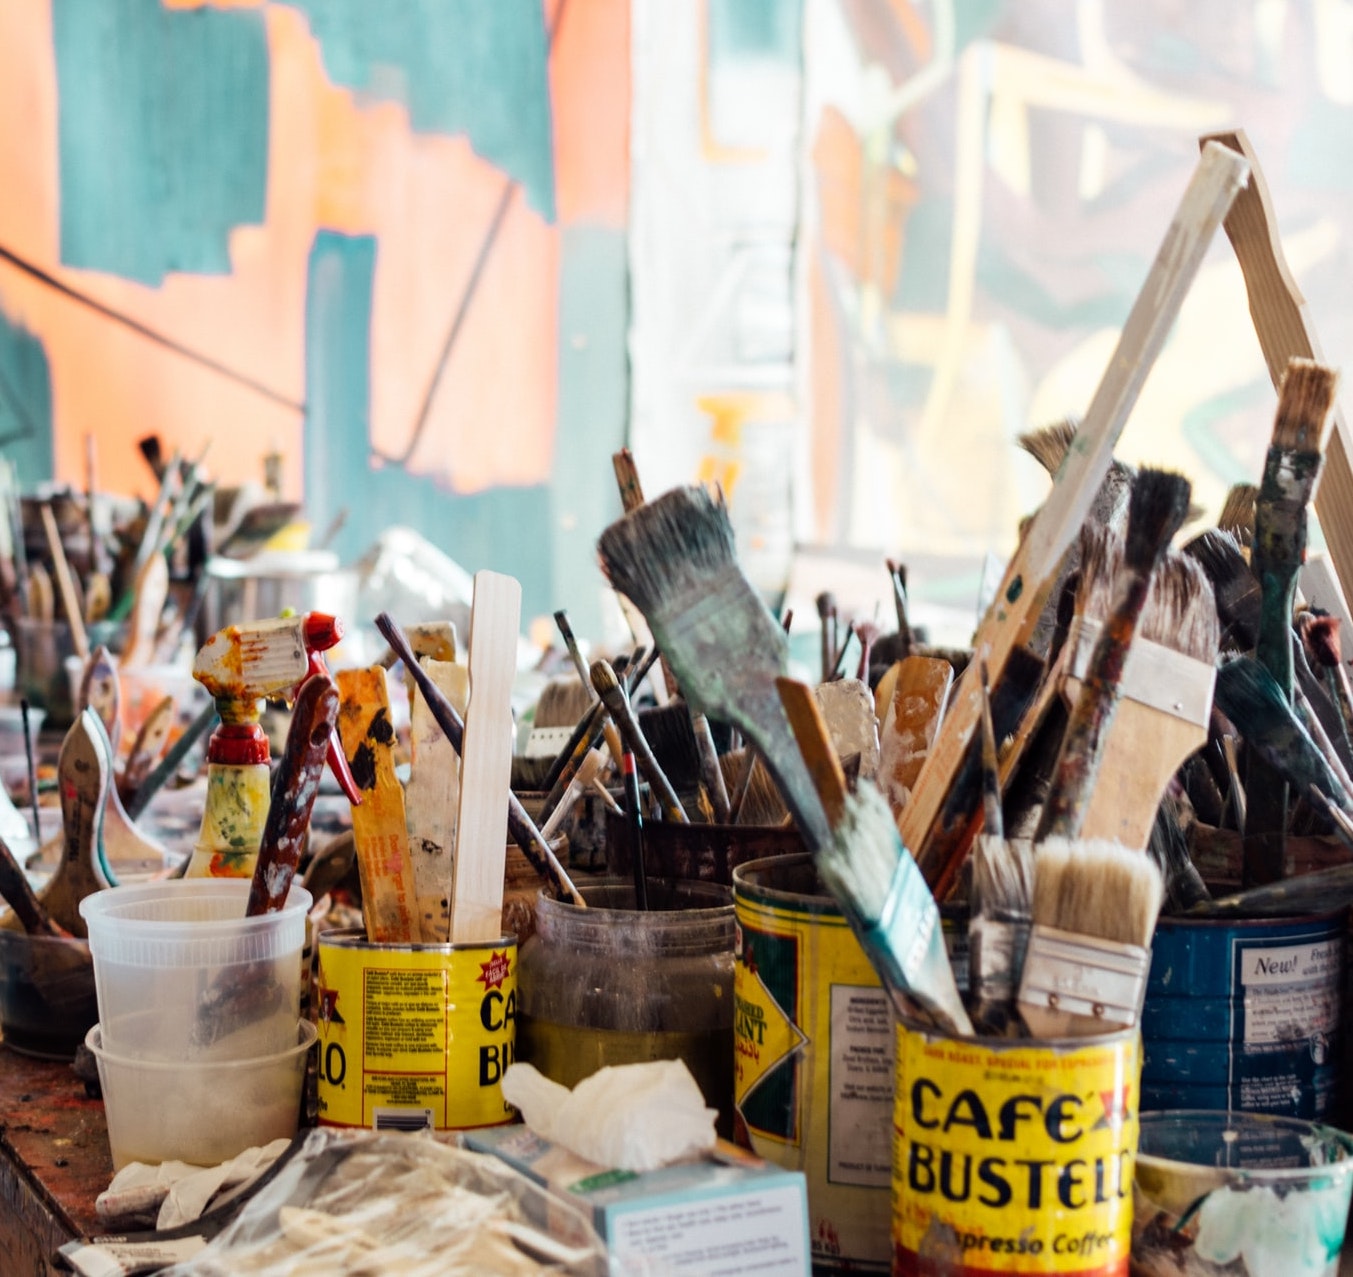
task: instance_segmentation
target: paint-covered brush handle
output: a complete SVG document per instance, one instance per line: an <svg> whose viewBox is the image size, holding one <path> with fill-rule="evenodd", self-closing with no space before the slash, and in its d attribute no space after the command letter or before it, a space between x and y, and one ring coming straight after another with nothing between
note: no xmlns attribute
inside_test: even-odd
<svg viewBox="0 0 1353 1277"><path fill-rule="evenodd" d="M508 790L508 832L538 875L551 885L557 896L567 898L580 907L586 907L583 898L514 793ZM464 724L454 707L419 664L398 624L385 612L375 618L376 627L413 677L435 720L458 753L463 749Z"/></svg>
<svg viewBox="0 0 1353 1277"><path fill-rule="evenodd" d="M283 753L273 778L270 805L249 894L246 917L282 910L298 865L312 810L324 773L339 706L339 692L329 677L317 673L306 680L297 693Z"/></svg>
<svg viewBox="0 0 1353 1277"><path fill-rule="evenodd" d="M624 738L625 744L652 787L662 807L665 819L677 823L688 823L688 817L668 778L657 761L645 737L624 689L609 661L600 660L593 662L590 673L592 684Z"/></svg>
<svg viewBox="0 0 1353 1277"><path fill-rule="evenodd" d="M58 937L69 934L55 924L33 890L25 873L7 844L0 838L0 895L9 905L28 934Z"/></svg>

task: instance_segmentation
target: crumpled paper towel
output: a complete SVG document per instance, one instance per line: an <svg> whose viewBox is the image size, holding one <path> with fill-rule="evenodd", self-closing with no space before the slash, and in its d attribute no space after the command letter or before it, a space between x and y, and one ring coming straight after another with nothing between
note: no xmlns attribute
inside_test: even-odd
<svg viewBox="0 0 1353 1277"><path fill-rule="evenodd" d="M178 1161L169 1161L161 1164L129 1163L115 1174L109 1186L96 1200L96 1212L102 1221L111 1222L148 1211L159 1204L156 1227L161 1230L175 1227L198 1218L221 1189L246 1184L267 1170L290 1144L290 1139L280 1138L264 1146L246 1149L228 1162L206 1168Z"/></svg>
<svg viewBox="0 0 1353 1277"><path fill-rule="evenodd" d="M526 1124L539 1135L598 1165L637 1173L652 1170L701 1153L714 1147L716 1111L707 1107L702 1094L684 1060L662 1060L602 1068L570 1089L544 1076L530 1064L519 1062L508 1067L501 1082L503 1097L520 1111Z"/></svg>

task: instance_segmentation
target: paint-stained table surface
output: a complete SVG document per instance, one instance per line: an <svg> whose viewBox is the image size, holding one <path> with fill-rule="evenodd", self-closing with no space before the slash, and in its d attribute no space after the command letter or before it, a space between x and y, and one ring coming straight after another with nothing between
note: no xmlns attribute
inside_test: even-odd
<svg viewBox="0 0 1353 1277"><path fill-rule="evenodd" d="M84 1084L66 1063L29 1059L0 1044L0 1272L7 1277L38 1277L58 1270L49 1263L56 1249L76 1235L101 1232L93 1202L113 1176L102 1101L88 1098Z"/></svg>

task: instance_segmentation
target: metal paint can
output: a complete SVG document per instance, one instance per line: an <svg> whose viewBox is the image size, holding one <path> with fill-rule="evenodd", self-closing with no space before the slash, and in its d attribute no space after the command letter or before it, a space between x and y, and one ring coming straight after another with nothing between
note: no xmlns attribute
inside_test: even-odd
<svg viewBox="0 0 1353 1277"><path fill-rule="evenodd" d="M739 1133L761 1157L806 1175L814 1273L887 1273L889 1258L890 1137L894 1070L891 1003L836 903L821 885L808 854L749 861L732 872L737 926L734 977L734 1091Z"/></svg>
<svg viewBox="0 0 1353 1277"><path fill-rule="evenodd" d="M1231 920L1168 918L1159 921L1152 944L1152 960L1142 1021L1144 1106L1149 1109L1227 1109L1315 1120L1330 1116L1336 1104L1345 956L1346 910L1293 919Z"/></svg>
<svg viewBox="0 0 1353 1277"><path fill-rule="evenodd" d="M892 1266L893 1277L982 1277L1010 1273L1064 1274L1068 1277L1108 1277L1128 1273L1133 1211L1133 1174L1138 1135L1140 1047L1136 1030L1063 1040L957 1038L901 1020L896 1027L897 1075L893 1121Z"/></svg>
<svg viewBox="0 0 1353 1277"><path fill-rule="evenodd" d="M320 935L314 994L318 1026L318 1103L320 1124L380 1130L457 1130L502 1124L514 1120L515 1112L501 1097L501 1076L514 1059L517 994L517 940L508 934L491 944L380 944L369 942L361 929L327 931Z"/></svg>

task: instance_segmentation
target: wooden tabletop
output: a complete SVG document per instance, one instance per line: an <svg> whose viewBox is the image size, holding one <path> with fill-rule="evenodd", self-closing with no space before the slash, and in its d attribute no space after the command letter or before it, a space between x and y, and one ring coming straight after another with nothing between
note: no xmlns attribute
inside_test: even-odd
<svg viewBox="0 0 1353 1277"><path fill-rule="evenodd" d="M57 1248L76 1235L102 1232L93 1204L113 1176L103 1104L91 1098L69 1064L30 1059L0 1044L0 1271L10 1277L42 1277L58 1271L48 1261Z"/></svg>

